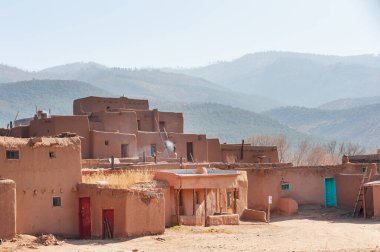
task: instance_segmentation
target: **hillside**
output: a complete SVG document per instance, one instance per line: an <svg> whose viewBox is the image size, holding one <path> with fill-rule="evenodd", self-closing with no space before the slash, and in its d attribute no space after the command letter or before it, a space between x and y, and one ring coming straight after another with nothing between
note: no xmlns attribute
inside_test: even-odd
<svg viewBox="0 0 380 252"><path fill-rule="evenodd" d="M338 110L354 108L373 104L380 103L380 96L376 96L374 97L370 97L352 98L348 98L336 100L323 104L319 107L320 109L327 110Z"/></svg>
<svg viewBox="0 0 380 252"><path fill-rule="evenodd" d="M365 146L376 148L378 148L380 144L380 103L374 104L350 109L340 110L331 110L311 109L299 107L288 107L275 109L265 113L264 114L269 116L276 120L297 130L305 133L323 136L341 141L350 142L356 142Z"/></svg>
<svg viewBox="0 0 380 252"><path fill-rule="evenodd" d="M164 110L184 112L185 126L185 132L192 133L206 133L208 137L219 137L221 142L241 142L241 140L257 134L272 135L285 135L294 143L305 138L312 139L312 137L306 134L302 134L293 129L291 129L266 116L261 115L256 113L225 105L208 103L204 103L200 104L189 104L185 105L175 104L151 104L155 107L158 107Z"/></svg>
<svg viewBox="0 0 380 252"><path fill-rule="evenodd" d="M52 80L33 80L29 81L25 81L0 84L0 88L2 91L0 93L0 127L6 127L7 123L15 118L18 111L19 113L18 118L31 117L35 114L36 105L39 109L51 110L52 114L72 114L72 103L74 99L86 96L93 95L103 96L112 95L111 93L93 86L87 83L76 81Z"/></svg>
<svg viewBox="0 0 380 252"><path fill-rule="evenodd" d="M238 90L259 95L263 95L279 101L284 104L310 107L314 107L333 100L351 97L360 97L380 95L380 56L365 55L341 57L337 56L327 56L310 54L283 52L268 52L262 53L249 54L230 62L222 62L202 67L190 69L165 69L166 71L179 72L194 76L197 76L222 85L227 88L236 91Z"/></svg>
<svg viewBox="0 0 380 252"><path fill-rule="evenodd" d="M142 70L119 68L110 68L91 62L89 63L76 63L53 67L37 72L26 72L9 67L4 69L0 68L0 82L4 79L14 79L18 75L18 79L30 79L34 78L43 79L52 79L75 80L86 82L103 89L118 95L125 95L130 97L145 98L152 100L172 102L190 103L195 102L213 102L235 106L253 111L264 111L276 107L280 105L277 101L261 96L239 92L234 92L222 86L198 77L193 77L178 73L169 73L158 70L150 69L140 69Z"/></svg>

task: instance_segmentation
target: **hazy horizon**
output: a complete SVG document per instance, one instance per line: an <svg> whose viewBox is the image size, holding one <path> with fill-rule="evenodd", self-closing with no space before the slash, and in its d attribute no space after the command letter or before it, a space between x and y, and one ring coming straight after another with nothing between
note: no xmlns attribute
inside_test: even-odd
<svg viewBox="0 0 380 252"><path fill-rule="evenodd" d="M371 54L380 54L380 2L375 0L363 1L356 0L312 1L291 0L286 2L280 1L209 1L137 1L79 1L52 2L45 0L0 2L0 63L31 71L36 71L49 67L76 62L95 62L112 67L160 68L167 67L193 67L202 66L221 61L230 61L249 53L268 51L284 51L341 56Z"/></svg>

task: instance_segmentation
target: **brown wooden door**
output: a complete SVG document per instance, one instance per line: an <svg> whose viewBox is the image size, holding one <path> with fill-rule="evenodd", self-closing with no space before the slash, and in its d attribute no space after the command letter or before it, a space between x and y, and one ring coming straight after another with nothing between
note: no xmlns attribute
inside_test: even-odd
<svg viewBox="0 0 380 252"><path fill-rule="evenodd" d="M114 209L103 209L103 237L104 239L108 239L113 238L114 230Z"/></svg>
<svg viewBox="0 0 380 252"><path fill-rule="evenodd" d="M84 239L88 239L91 238L91 217L90 202L90 198L88 197L81 197L83 198L79 198L79 221L80 237Z"/></svg>

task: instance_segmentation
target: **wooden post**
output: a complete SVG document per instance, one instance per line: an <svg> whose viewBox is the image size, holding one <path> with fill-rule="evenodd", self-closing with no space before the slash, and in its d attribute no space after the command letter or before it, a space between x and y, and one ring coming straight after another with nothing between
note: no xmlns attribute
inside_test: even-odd
<svg viewBox="0 0 380 252"><path fill-rule="evenodd" d="M234 194L233 192L234 197L233 201L234 199L234 211L235 215L237 212L237 208L236 193L236 188L234 188Z"/></svg>
<svg viewBox="0 0 380 252"><path fill-rule="evenodd" d="M178 226L180 224L179 221L180 220L179 213L179 190L176 189L175 192L175 206L177 218L177 222Z"/></svg>
<svg viewBox="0 0 380 252"><path fill-rule="evenodd" d="M204 192L204 202L205 216L205 227L207 223L207 190L205 187Z"/></svg>
<svg viewBox="0 0 380 252"><path fill-rule="evenodd" d="M267 218L267 223L271 222L270 221L270 210L272 209L270 209L272 202L272 196L268 196L268 203Z"/></svg>
<svg viewBox="0 0 380 252"><path fill-rule="evenodd" d="M195 216L196 215L195 212L195 206L196 203L195 199L196 201L195 196L195 189L193 189L193 215Z"/></svg>
<svg viewBox="0 0 380 252"><path fill-rule="evenodd" d="M363 215L365 219L366 217L366 189L368 188L364 187L363 188Z"/></svg>

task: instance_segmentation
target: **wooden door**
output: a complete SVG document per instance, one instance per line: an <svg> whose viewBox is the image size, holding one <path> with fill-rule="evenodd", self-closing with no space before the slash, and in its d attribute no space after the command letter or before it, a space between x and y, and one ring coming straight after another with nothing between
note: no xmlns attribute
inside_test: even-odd
<svg viewBox="0 0 380 252"><path fill-rule="evenodd" d="M91 215L90 202L90 198L88 197L81 197L83 198L79 198L79 221L80 237L84 239L87 239L91 238Z"/></svg>
<svg viewBox="0 0 380 252"><path fill-rule="evenodd" d="M114 209L103 209L103 238L105 239L109 239L113 238L114 230Z"/></svg>
<svg viewBox="0 0 380 252"><path fill-rule="evenodd" d="M336 183L335 178L326 178L325 181L325 206L328 207L337 206L336 191Z"/></svg>

